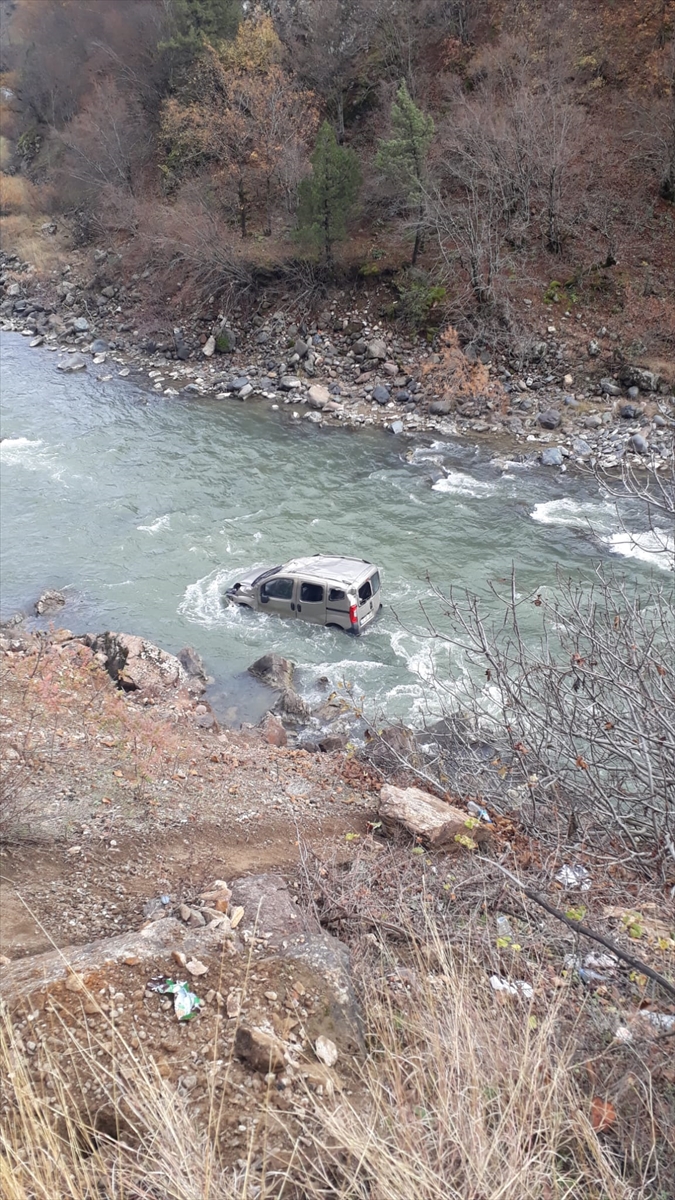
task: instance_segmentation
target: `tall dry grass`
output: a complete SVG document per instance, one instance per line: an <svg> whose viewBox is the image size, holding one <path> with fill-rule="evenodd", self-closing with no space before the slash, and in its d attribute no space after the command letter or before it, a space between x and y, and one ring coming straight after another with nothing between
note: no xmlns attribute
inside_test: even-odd
<svg viewBox="0 0 675 1200"><path fill-rule="evenodd" d="M214 1095L211 1120L199 1128L190 1112L190 1101L159 1076L153 1064L119 1043L110 1051L110 1028L94 1042L64 1029L63 1036L79 1083L92 1078L107 1095L103 1119L87 1110L83 1092L66 1084L56 1061L43 1046L40 1070L29 1066L5 1015L0 1043L0 1061L6 1082L0 1151L0 1187L7 1200L160 1200L462 1200L634 1200L660 1193L626 1183L616 1160L591 1123L589 1104L574 1075L572 1037L563 1034L562 1000L542 1012L518 999L501 1006L495 1002L484 974L475 967L469 952L454 958L432 930L427 945L421 947L404 971L405 986L392 986L392 961L383 955L378 967L371 954L363 994L368 1054L353 1076L350 1064L338 1062L346 1088L330 1097L308 1089L297 1074L290 1112L275 1109L273 1085L260 1104L268 1133L235 1168L226 1166L219 1153L228 1136L220 1121L224 1109Z"/></svg>

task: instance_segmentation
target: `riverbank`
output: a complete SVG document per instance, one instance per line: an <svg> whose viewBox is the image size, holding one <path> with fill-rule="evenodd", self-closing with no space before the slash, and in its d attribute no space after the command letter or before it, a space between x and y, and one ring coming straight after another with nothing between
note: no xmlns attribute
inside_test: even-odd
<svg viewBox="0 0 675 1200"><path fill-rule="evenodd" d="M559 1179L561 1135L584 1196L600 1173L606 1195L626 1200L643 1178L668 1179L673 1153L671 1042L675 1007L649 980L530 904L499 872L502 860L558 907L584 910L584 921L663 974L670 974L675 949L662 890L619 862L604 870L579 847L552 849L528 834L518 815L497 817L480 855L463 844L437 849L379 825L381 774L345 751L314 754L271 744L263 730L224 731L201 723L202 693L159 669L134 690L119 689L96 648L61 631L39 636L14 628L1 645L3 775L17 790L23 820L2 848L2 964L0 974L8 1086L3 1093L3 1125L16 1180L27 1167L30 1145L45 1145L53 1107L72 1134L54 1155L50 1195L60 1195L60 1178L122 1170L139 1178L159 1154L164 1190L179 1197L209 1161L234 1182L242 1173L276 1195L282 1178L297 1184L326 1169L341 1171L357 1148L357 1129L371 1129L359 1170L403 1171L413 1132L419 1170L431 1156L434 1177L461 1188L487 1171L496 1173L502 1157L494 1127L496 1105L507 1121L510 1164L514 1142L523 1148L518 1180ZM406 1062L406 1090L397 1101L396 1139L382 1138L378 1090ZM168 978L185 980L201 1003L190 1023L177 1021L172 996L152 990ZM454 1103L458 1070L478 1092L469 1131ZM434 1152L434 1113L462 1152L446 1161ZM66 1147L93 1140L97 1153L70 1159ZM588 876L556 879L570 861ZM411 1036L420 1078L409 1077ZM176 1145L184 1148L180 1175L173 1176ZM386 1196L410 1195L392 1179ZM387 778L407 783L399 768Z"/></svg>
<svg viewBox="0 0 675 1200"><path fill-rule="evenodd" d="M0 328L25 333L32 346L60 354L64 372L89 371L100 382L119 376L145 380L152 392L165 396L194 395L288 411L290 418L328 427L383 428L402 438L460 438L563 471L573 465L613 469L623 461L665 467L671 449L675 378L628 360L609 329L591 330L580 314L564 313L552 325L550 308L527 300L533 350L519 368L515 353L492 355L478 343L461 346L455 330L446 329L429 345L381 316L383 297L375 291L349 295L339 291L311 316L301 311L290 296L283 308L226 320L214 305L194 312L189 325L174 326L166 310L162 318L152 315L162 307L149 293L153 283L148 272L125 285L118 257L110 250L70 253L67 264L41 279L33 267L5 254L0 261Z"/></svg>

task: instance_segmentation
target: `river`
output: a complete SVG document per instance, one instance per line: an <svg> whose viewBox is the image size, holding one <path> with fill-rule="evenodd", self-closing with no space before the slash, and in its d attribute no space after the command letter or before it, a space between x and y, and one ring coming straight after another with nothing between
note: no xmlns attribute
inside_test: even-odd
<svg viewBox="0 0 675 1200"><path fill-rule="evenodd" d="M334 686L346 682L365 695L369 713L412 719L434 703L431 677L436 670L447 677L456 667L446 649L426 637L422 604L443 621L427 578L443 589L452 584L484 592L488 582L506 578L515 562L521 590L554 586L556 567L589 578L598 560L612 560L630 575L660 566L643 527L639 546L624 535L613 503L599 494L596 482L552 469L492 466L489 453L465 442L417 448L409 463L410 443L380 431L320 429L257 403L157 394L146 381L118 378L115 363L70 376L57 371L57 355L29 348L25 337L1 334L2 440L1 446L2 616L30 607L45 587L66 589L69 604L57 620L77 632L113 629L142 634L172 652L189 643L201 653L216 682L211 694L220 717L234 722L256 716L256 696L244 683L244 669L262 653L276 649L299 665L301 686L311 694L314 679L325 674ZM318 551L355 554L382 567L385 609L380 620L359 640L332 631L222 606L221 592L240 570ZM428 455L442 458L448 475L434 485ZM96 379L105 372L115 374L107 383Z"/></svg>

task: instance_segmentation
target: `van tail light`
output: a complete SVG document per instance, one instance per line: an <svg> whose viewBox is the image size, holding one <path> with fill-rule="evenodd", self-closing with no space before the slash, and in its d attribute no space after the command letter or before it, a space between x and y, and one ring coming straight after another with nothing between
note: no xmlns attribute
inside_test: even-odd
<svg viewBox="0 0 675 1200"><path fill-rule="evenodd" d="M356 604L351 604L349 611L349 615L350 621L352 625L358 625L358 608Z"/></svg>

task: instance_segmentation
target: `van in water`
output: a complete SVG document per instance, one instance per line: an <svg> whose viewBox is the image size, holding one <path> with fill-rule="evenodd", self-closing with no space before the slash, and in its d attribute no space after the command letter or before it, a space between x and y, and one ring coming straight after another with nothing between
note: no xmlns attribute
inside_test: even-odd
<svg viewBox="0 0 675 1200"><path fill-rule="evenodd" d="M252 610L305 620L314 623L347 631L358 636L374 619L382 606L379 570L371 563L362 559L318 554L311 557L301 558L264 570L257 569L241 576L225 593L229 601Z"/></svg>

